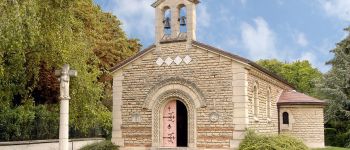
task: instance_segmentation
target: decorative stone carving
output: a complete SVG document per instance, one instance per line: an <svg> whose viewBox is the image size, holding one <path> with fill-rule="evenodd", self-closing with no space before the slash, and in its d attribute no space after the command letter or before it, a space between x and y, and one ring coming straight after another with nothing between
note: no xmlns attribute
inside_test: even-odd
<svg viewBox="0 0 350 150"><path fill-rule="evenodd" d="M191 96L195 99L194 103L196 108L205 107L206 107L206 102L205 97L201 90L192 82L188 80L182 78L176 77L172 77L162 81L157 84L152 88L150 90L147 95L143 105L143 108L148 109L152 109L154 104L153 104L156 99L157 95L162 94L158 91L165 90L175 89L181 91L192 95Z"/></svg>
<svg viewBox="0 0 350 150"><path fill-rule="evenodd" d="M211 114L210 112L209 118L211 122L218 122L220 116L219 115L217 112L212 112Z"/></svg>
<svg viewBox="0 0 350 150"><path fill-rule="evenodd" d="M156 143L159 145L154 145L152 146L159 147L162 142L163 139L161 138L162 132L162 130L160 130L161 124L160 124L162 117L163 119L162 109L167 103L175 98L185 104L186 107L188 111L188 135L189 135L188 139L189 145L195 143L195 136L196 136L194 132L195 131L193 127L195 127L195 112L196 110L194 102L190 95L182 91L173 89L174 90L169 90L164 92L156 98L157 102L155 103L154 104L152 111L153 115L152 118L153 122L152 131L152 143Z"/></svg>
<svg viewBox="0 0 350 150"><path fill-rule="evenodd" d="M182 58L178 56L174 59L175 64L179 65L182 61Z"/></svg>
<svg viewBox="0 0 350 150"><path fill-rule="evenodd" d="M156 62L157 65L160 66L164 63L164 60L162 58L158 58Z"/></svg>
<svg viewBox="0 0 350 150"><path fill-rule="evenodd" d="M189 64L192 60L192 58L188 55L187 54L183 60L186 64Z"/></svg>
<svg viewBox="0 0 350 150"><path fill-rule="evenodd" d="M165 63L169 66L172 64L173 60L169 57L165 60Z"/></svg>
<svg viewBox="0 0 350 150"><path fill-rule="evenodd" d="M158 66L162 66L164 63L168 65L169 67L173 62L177 65L180 65L182 61L183 62L186 64L189 64L192 60L192 58L188 55L187 55L183 58L179 57L181 56L176 56L174 60L170 57L167 57L164 61L163 59L159 57L158 59L157 57L156 63Z"/></svg>
<svg viewBox="0 0 350 150"><path fill-rule="evenodd" d="M142 122L142 119L140 113L137 112L137 113L132 114L131 119L131 120L133 123L137 123Z"/></svg>
<svg viewBox="0 0 350 150"><path fill-rule="evenodd" d="M68 150L69 142L68 143L69 135L68 127L69 125L69 102L70 98L69 93L69 85L70 77L76 77L77 75L77 71L75 70L70 70L69 64L65 64L62 68L61 70L57 70L55 71L55 75L59 77L60 85L60 117L59 136L59 149L62 150Z"/></svg>

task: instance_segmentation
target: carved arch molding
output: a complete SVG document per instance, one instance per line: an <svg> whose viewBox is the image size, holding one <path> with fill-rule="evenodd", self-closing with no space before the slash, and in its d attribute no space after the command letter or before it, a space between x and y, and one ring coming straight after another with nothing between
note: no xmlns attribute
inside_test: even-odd
<svg viewBox="0 0 350 150"><path fill-rule="evenodd" d="M143 108L146 109L150 109L150 111L153 107L155 102L157 102L157 98L159 98L159 96L165 92L170 90L174 90L179 92L188 94L191 98L193 98L196 108L201 108L206 107L206 101L202 92L194 83L188 80L182 78L176 77L171 77L160 82L150 89L143 104Z"/></svg>
<svg viewBox="0 0 350 150"><path fill-rule="evenodd" d="M196 85L189 81L181 78L173 77L175 78L170 78L162 81L151 89L144 102L143 108L152 110L152 147L160 147L163 142L162 136L161 138L162 132L161 127L162 127L163 109L167 103L175 98L185 104L188 111L188 143L190 148L195 146L196 133L195 135L196 130L195 125L196 127L196 108L201 108L206 106L206 104L203 93L199 89Z"/></svg>

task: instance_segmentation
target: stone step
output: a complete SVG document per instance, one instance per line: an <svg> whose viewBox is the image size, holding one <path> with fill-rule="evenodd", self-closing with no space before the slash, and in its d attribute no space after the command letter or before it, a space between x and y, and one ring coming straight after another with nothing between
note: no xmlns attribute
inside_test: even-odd
<svg viewBox="0 0 350 150"><path fill-rule="evenodd" d="M190 150L186 147L179 147L177 148L157 148L157 150Z"/></svg>

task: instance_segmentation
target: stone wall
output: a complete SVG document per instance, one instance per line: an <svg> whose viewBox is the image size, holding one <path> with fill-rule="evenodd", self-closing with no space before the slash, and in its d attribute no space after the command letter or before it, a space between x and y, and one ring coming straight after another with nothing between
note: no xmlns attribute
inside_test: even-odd
<svg viewBox="0 0 350 150"><path fill-rule="evenodd" d="M239 142L244 138L244 133L246 128L254 129L261 133L274 134L278 134L278 119L277 102L283 90L291 90L292 88L268 75L246 64L240 63L227 57L211 51L202 47L194 45L189 46L187 42L175 42L171 43L164 43L157 47L149 51L121 69L114 73L113 98L113 133L112 140L115 144L133 149L148 147L162 147L162 141L161 132L162 107L166 101L162 98L171 92L170 95L180 98L189 109L189 147L195 147L199 149L221 148L226 149L238 148ZM259 112L257 116L253 115L254 104L253 106L254 85L258 88L257 96ZM270 97L271 103L270 110L271 114L269 119L267 113L267 92L270 91ZM210 117L213 113L218 114L219 118L217 121L211 121ZM188 62L183 61L187 56L191 58ZM317 122L316 125L323 125L323 123ZM173 61L180 58L181 61L177 62ZM172 59L168 63L166 59Z"/></svg>
<svg viewBox="0 0 350 150"><path fill-rule="evenodd" d="M289 115L289 125L284 125L282 121L282 117L280 118L281 126L281 133L283 133L290 134L303 140L306 145L312 148L317 148L324 147L324 125L323 106L294 105L290 105L288 106L282 106L281 105L280 110L281 117L283 112L287 112Z"/></svg>
<svg viewBox="0 0 350 150"><path fill-rule="evenodd" d="M0 149L3 150L59 150L59 141L58 139L54 139L52 140L42 140L26 141L22 141L4 142L0 142ZM70 139L69 142L69 150L77 150L83 147L84 146L98 142L100 142L104 140L103 138L88 138L86 139Z"/></svg>
<svg viewBox="0 0 350 150"><path fill-rule="evenodd" d="M249 87L248 89L249 105L249 128L255 130L260 133L277 134L278 132L278 117L277 102L283 90L291 88L273 78L262 73L256 70L250 70L249 73L248 83ZM253 103L254 99L254 86L258 87L257 88L258 109L258 117L253 114L254 107ZM270 111L271 115L268 119L267 109L268 91L270 91L270 98L271 102Z"/></svg>
<svg viewBox="0 0 350 150"><path fill-rule="evenodd" d="M152 89L160 85L161 82L170 78L179 78L194 84L204 94L206 107L202 108L196 108L195 113L195 122L196 126L191 126L188 128L194 128L198 134L193 135L195 147L208 148L230 148L230 142L233 138L232 134L234 129L233 120L234 113L232 80L233 78L232 66L237 63L227 58L196 47L189 47L185 41L181 43L175 43L161 44L158 48L151 51L122 69L121 73L115 73L114 77L117 82L113 92L121 94L120 100L114 96L114 104L120 104L121 119L113 121L121 123L122 139L119 140L119 145L123 145L126 147L151 147L154 142L152 144L152 110L143 107L146 98ZM173 61L169 66L164 62L160 67L156 62L158 58L165 60L169 57L174 60L178 56L183 59L186 56L190 56L192 60L187 64L183 61L178 65ZM219 114L219 120L216 122L211 122L209 118L210 114L215 112ZM140 116L141 122L133 122L132 117L136 115ZM116 89L122 89L122 93L121 91Z"/></svg>

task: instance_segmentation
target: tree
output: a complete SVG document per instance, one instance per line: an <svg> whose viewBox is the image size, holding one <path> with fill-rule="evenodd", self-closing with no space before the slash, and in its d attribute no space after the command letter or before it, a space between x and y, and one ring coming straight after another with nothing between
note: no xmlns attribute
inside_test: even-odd
<svg viewBox="0 0 350 150"><path fill-rule="evenodd" d="M328 105L326 111L326 127L330 128L326 134L327 136L327 133L331 134L331 133L335 134L334 137L330 137L326 142L329 144L336 146L343 146L350 147L350 139L349 141L350 133L350 99L349 101L350 95L350 38L349 34L346 38L336 45L336 48L330 51L334 54L334 58L330 60L327 64L332 66L331 70L325 74L318 86L321 93L323 97L327 99ZM350 33L350 27L344 30Z"/></svg>
<svg viewBox="0 0 350 150"><path fill-rule="evenodd" d="M270 71L280 76L286 80L290 83L295 86L295 88L299 91L313 96L318 97L318 94L316 92L316 82L321 79L322 75L322 74L317 68L313 68L311 64L306 60L302 61L297 61L290 63L286 63L279 61L275 59L270 59L272 60L261 60L257 61L257 63L265 68Z"/></svg>
<svg viewBox="0 0 350 150"><path fill-rule="evenodd" d="M104 92L105 87L111 85L107 69L111 66L132 55L138 51L141 46L137 39L128 39L120 27L120 22L115 16L104 12L90 0L6 0L0 2L0 106L0 117L7 117L4 112L11 113L24 110L29 111L35 111L31 107L35 105L45 104L49 107L42 107L51 111L56 107L46 104L54 104L58 102L58 82L53 72L66 63L78 71L79 76L71 80L70 121L71 128L78 133L86 134L91 128L101 127L105 130L111 128L111 112L103 105L102 100L107 98L110 93ZM33 115L23 117L32 120ZM14 120L20 116L14 114Z"/></svg>

